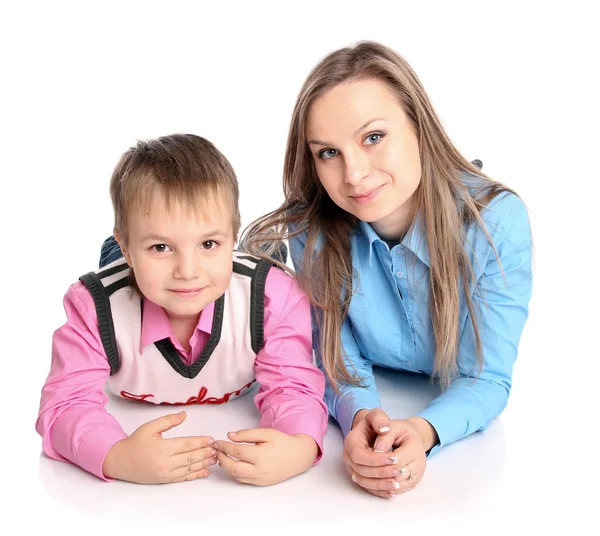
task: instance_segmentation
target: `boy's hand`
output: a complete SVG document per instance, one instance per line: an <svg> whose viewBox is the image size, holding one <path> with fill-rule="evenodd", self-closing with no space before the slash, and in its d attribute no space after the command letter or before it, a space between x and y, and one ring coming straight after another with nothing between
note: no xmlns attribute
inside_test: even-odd
<svg viewBox="0 0 600 536"><path fill-rule="evenodd" d="M303 472L312 466L318 453L318 445L311 436L304 434L290 435L271 428L256 428L228 433L228 437L234 442L218 441L214 445L217 450L217 458L219 465L240 482L261 486L271 485L285 480Z"/></svg>
<svg viewBox="0 0 600 536"><path fill-rule="evenodd" d="M155 419L144 424L128 437L116 443L108 452L103 463L103 473L105 477L144 484L179 482L208 476L211 472L205 468L216 463L214 441L212 437L202 436L163 439L162 433L181 424L187 415L183 412L171 414Z"/></svg>

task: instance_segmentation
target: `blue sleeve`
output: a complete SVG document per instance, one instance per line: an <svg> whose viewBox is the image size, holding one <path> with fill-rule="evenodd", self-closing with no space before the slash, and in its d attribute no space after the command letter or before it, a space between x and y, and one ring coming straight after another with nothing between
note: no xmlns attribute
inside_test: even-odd
<svg viewBox="0 0 600 536"><path fill-rule="evenodd" d="M440 441L429 453L432 454L439 449L472 433L486 429L490 422L503 411L507 403L512 381L512 369L517 356L518 346L528 314L528 309L532 288L532 244L529 220L525 206L517 196L510 194L491 204L487 211L486 227L492 236L500 261L500 267L493 250L488 254L486 263L478 284L483 299L473 296L474 306L479 313L479 328L484 358L484 364L478 379L474 378L476 369L474 334L470 318L466 318L459 344L459 365L460 375L447 390L429 404L427 408L418 415L429 421L437 431Z"/></svg>
<svg viewBox="0 0 600 536"><path fill-rule="evenodd" d="M360 409L372 409L381 406L372 370L372 364L362 356L352 330L350 320L347 318L342 327L341 334L342 349L345 355L345 363L348 371L356 373L362 379L364 386L344 385L339 386L340 394L336 394L326 374L326 385L324 398L330 413L339 424L345 437L351 429L354 416ZM298 273L300 269L307 236L307 231L290 239L289 244L290 254L294 268ZM320 339L319 329L313 312L313 347L317 365L324 371L319 343Z"/></svg>

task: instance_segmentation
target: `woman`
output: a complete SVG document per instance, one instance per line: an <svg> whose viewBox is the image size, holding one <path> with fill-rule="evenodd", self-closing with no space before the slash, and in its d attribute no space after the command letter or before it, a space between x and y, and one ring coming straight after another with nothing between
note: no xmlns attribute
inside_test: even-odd
<svg viewBox="0 0 600 536"><path fill-rule="evenodd" d="M257 221L245 232L244 247L259 254L264 242L289 237L292 260L302 285L314 305L314 347L318 362L328 376L326 403L345 435L344 460L354 482L376 496L391 497L416 486L425 472L426 458L442 447L484 428L506 407L519 340L527 318L532 282L531 264L532 244L527 210L515 192L488 177L459 153L444 131L416 74L400 55L379 43L364 42L328 54L310 73L299 94L292 117L285 159L284 178L285 203L277 210ZM441 385L441 394L420 413L405 419L390 418L381 407L372 371L373 365L428 374Z"/></svg>

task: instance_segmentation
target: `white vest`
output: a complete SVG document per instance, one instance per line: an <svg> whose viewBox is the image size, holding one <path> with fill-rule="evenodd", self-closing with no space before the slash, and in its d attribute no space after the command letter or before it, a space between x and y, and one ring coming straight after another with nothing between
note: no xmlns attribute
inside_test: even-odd
<svg viewBox="0 0 600 536"><path fill-rule="evenodd" d="M255 381L255 356L264 344L264 291L266 279L272 264L246 254L234 251L233 274L229 288L215 303L211 334L205 347L196 361L186 366L168 337L140 349L142 313L142 297L130 284L128 264L122 258L97 271L88 273L80 278L88 289L95 302L101 339L111 368L111 374L106 384L109 391L118 396L160 404L186 405L191 404L220 404L246 393L252 388Z"/></svg>

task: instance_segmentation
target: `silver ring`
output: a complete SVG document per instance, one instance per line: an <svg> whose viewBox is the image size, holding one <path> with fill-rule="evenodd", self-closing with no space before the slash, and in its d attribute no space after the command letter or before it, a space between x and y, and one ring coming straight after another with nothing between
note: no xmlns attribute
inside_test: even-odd
<svg viewBox="0 0 600 536"><path fill-rule="evenodd" d="M411 481L414 480L414 475L413 477L412 468L411 470L409 466L410 474L407 480Z"/></svg>

